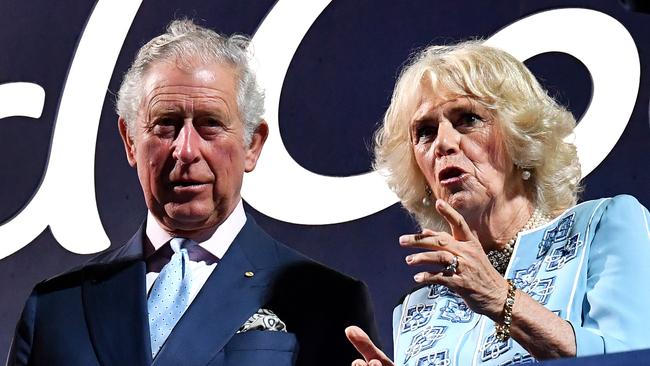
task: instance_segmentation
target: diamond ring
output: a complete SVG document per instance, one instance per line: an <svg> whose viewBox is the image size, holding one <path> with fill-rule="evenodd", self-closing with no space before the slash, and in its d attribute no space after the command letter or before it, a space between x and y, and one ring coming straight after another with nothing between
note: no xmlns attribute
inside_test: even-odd
<svg viewBox="0 0 650 366"><path fill-rule="evenodd" d="M446 266L443 271L443 274L447 276L450 276L457 273L458 263L458 256L454 255L454 257L452 263Z"/></svg>

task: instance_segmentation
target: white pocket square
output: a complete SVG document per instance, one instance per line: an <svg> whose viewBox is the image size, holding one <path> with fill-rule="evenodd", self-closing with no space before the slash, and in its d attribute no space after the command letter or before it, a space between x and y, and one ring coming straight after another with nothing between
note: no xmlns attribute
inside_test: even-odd
<svg viewBox="0 0 650 366"><path fill-rule="evenodd" d="M265 309L261 308L246 321L240 328L236 333L241 333L253 330L266 331L274 331L287 332L285 323L278 318L272 311Z"/></svg>

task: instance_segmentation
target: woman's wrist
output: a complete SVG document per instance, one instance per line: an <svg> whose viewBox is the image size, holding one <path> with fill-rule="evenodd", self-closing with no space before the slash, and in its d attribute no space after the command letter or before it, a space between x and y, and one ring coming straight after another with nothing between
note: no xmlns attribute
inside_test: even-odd
<svg viewBox="0 0 650 366"><path fill-rule="evenodd" d="M502 319L504 305L507 299L508 293L509 285L506 279L500 278L498 285L493 293L494 295L493 299L490 301L489 305L485 307L483 312L479 312L491 319L496 323L500 322Z"/></svg>
<svg viewBox="0 0 650 366"><path fill-rule="evenodd" d="M508 286L508 290L506 299L504 303L500 322L495 322L495 333L497 340L503 342L507 341L510 337L510 329L512 322L512 314L515 301L516 292L517 288L512 280L507 280Z"/></svg>

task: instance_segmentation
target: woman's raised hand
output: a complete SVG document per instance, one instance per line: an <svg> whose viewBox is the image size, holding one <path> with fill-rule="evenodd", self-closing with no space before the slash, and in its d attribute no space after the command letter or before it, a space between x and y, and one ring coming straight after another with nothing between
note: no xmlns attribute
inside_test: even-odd
<svg viewBox="0 0 650 366"><path fill-rule="evenodd" d="M423 266L427 269L413 276L417 283L429 283L443 285L453 290L464 299L467 305L476 313L483 314L495 320L500 318L507 295L508 285L505 279L493 268L482 246L474 232L470 229L463 216L446 202L438 199L435 206L440 215L448 222L452 233L438 232L426 229L420 234L400 236L399 242L404 247L423 249L427 251L408 255L406 261L409 266Z"/></svg>

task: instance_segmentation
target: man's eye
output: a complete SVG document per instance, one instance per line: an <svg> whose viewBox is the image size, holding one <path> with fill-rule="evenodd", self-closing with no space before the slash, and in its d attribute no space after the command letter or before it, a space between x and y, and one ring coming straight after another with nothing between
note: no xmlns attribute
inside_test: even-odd
<svg viewBox="0 0 650 366"><path fill-rule="evenodd" d="M208 127L219 127L223 126L223 124L219 119L213 118L205 118L200 121L201 126L202 125Z"/></svg>
<svg viewBox="0 0 650 366"><path fill-rule="evenodd" d="M151 130L153 134L161 136L165 136L169 135L173 136L175 135L178 122L175 118L162 117L164 118L159 118L155 120L151 127Z"/></svg>
<svg viewBox="0 0 650 366"><path fill-rule="evenodd" d="M207 117L199 119L196 123L196 127L199 132L203 135L208 135L221 133L224 127L224 123L219 119L211 117Z"/></svg>
<svg viewBox="0 0 650 366"><path fill-rule="evenodd" d="M170 126L177 124L176 119L169 117L164 117L156 120L155 122L157 125Z"/></svg>

